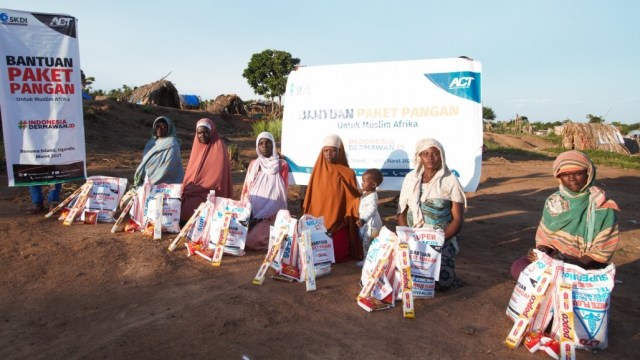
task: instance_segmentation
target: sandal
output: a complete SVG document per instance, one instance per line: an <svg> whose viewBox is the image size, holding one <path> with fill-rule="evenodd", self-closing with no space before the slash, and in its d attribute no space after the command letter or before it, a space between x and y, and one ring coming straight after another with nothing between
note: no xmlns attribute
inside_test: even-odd
<svg viewBox="0 0 640 360"><path fill-rule="evenodd" d="M38 214L43 212L44 210L44 206L41 204L32 204L32 206L25 211L25 214L29 214L27 215L34 214Z"/></svg>

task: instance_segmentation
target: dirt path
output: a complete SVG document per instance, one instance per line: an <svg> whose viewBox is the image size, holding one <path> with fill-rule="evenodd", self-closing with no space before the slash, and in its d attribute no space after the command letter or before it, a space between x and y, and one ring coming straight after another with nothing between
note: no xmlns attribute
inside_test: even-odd
<svg viewBox="0 0 640 360"><path fill-rule="evenodd" d="M4 240L0 252L0 359L193 358L241 359L244 354L251 359L396 359L419 358L456 359L532 359L546 356L529 354L524 348L510 350L502 343L512 324L504 313L514 285L508 272L511 262L531 247L544 198L557 186L550 176L551 159L518 161L489 157L483 164L481 184L477 192L469 195L469 206L460 242L461 252L457 261L457 272L467 284L463 289L437 294L434 299L416 301L416 320L404 320L400 308L368 314L354 302L359 289L359 270L354 263L334 264L331 275L317 280L318 291L307 293L303 284L277 282L269 279L260 287L250 284L265 254L250 253L242 257L224 256L221 267L215 268L197 258L188 258L182 249L170 254L165 249L173 237L166 233L159 242L138 234L110 234L110 224L64 226L55 220L36 216L24 217L21 208L26 203L26 189L0 189L0 226ZM639 171L600 168L598 183L621 205L620 222L623 237L614 259L619 283L613 291L609 349L601 354L579 351L579 359L634 359L640 332L640 280L640 248ZM113 162L108 169L100 165L100 154L90 153L96 160L89 173L132 177L136 149L123 149L108 158ZM228 140L239 145L247 162L254 142L245 136L228 136ZM290 205L293 215L299 215L299 203L292 192ZM394 214L393 202L380 208L384 218ZM245 174L241 170L233 171L237 191ZM388 221L386 225L393 229L396 223ZM387 192L381 198L395 195Z"/></svg>

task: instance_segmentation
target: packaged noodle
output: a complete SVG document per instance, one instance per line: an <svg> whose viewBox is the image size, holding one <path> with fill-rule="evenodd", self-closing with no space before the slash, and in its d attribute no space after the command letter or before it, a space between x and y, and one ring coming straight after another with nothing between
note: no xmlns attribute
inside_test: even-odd
<svg viewBox="0 0 640 360"><path fill-rule="evenodd" d="M83 213L84 223L87 224L97 224L98 220L98 211L91 211L85 210Z"/></svg>

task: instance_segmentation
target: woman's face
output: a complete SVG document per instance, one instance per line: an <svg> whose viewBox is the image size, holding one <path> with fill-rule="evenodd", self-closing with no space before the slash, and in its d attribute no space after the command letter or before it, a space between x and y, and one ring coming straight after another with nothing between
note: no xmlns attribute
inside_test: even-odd
<svg viewBox="0 0 640 360"><path fill-rule="evenodd" d="M160 120L156 122L154 126L154 132L157 138L163 138L167 136L168 132L168 126L165 120Z"/></svg>
<svg viewBox="0 0 640 360"><path fill-rule="evenodd" d="M261 138L258 142L258 147L259 153L263 156L268 158L272 156L273 152L273 144L271 140L267 138Z"/></svg>
<svg viewBox="0 0 640 360"><path fill-rule="evenodd" d="M431 147L419 153L420 160L425 170L438 171L442 166L442 161L440 151L435 147Z"/></svg>
<svg viewBox="0 0 640 360"><path fill-rule="evenodd" d="M574 192L579 192L586 186L588 178L588 174L586 169L582 170L561 173L558 177L564 187Z"/></svg>
<svg viewBox="0 0 640 360"><path fill-rule="evenodd" d="M322 150L324 158L330 163L334 163L337 161L339 150L337 147L329 146L324 146Z"/></svg>
<svg viewBox="0 0 640 360"><path fill-rule="evenodd" d="M197 127L196 133L198 140L201 144L207 144L210 142L211 138L211 132L208 127L202 126L198 126L200 127Z"/></svg>

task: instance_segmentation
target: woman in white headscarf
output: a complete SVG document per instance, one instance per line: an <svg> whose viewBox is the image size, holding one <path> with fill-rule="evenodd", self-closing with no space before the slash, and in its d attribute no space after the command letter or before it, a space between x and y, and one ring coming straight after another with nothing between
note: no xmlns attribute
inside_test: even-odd
<svg viewBox="0 0 640 360"><path fill-rule="evenodd" d="M466 199L462 188L457 178L447 167L444 150L441 144L433 139L422 139L417 142L414 160L415 168L405 176L401 190L397 214L398 226L425 227L444 230L445 240L442 250L440 277L436 289L444 291L462 286L462 281L455 275L455 256L458 250L456 234L461 230L464 220L464 212L466 205Z"/></svg>
<svg viewBox="0 0 640 360"><path fill-rule="evenodd" d="M247 201L251 203L251 217L246 244L247 249L259 251L267 249L269 238L269 226L273 225L276 215L279 210L287 208L288 177L289 168L287 162L279 157L276 151L275 140L272 134L268 132L261 132L256 139L256 152L258 157L249 164L241 196L241 201Z"/></svg>

